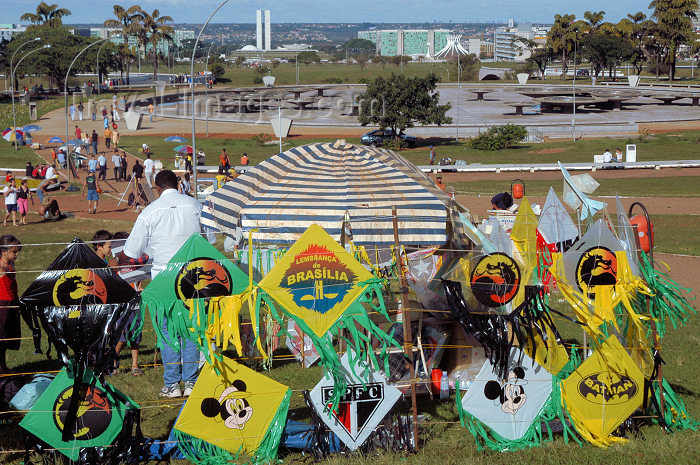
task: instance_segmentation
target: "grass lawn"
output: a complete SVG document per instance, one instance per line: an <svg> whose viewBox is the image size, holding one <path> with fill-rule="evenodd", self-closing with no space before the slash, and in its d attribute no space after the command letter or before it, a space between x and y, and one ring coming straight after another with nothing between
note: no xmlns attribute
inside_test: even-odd
<svg viewBox="0 0 700 465"><path fill-rule="evenodd" d="M455 160L464 160L468 163L495 164L526 163L591 162L593 154L602 153L606 148L623 147L626 142L637 144L637 159L641 161L698 159L697 146L700 141L700 131L689 131L670 134L665 133L624 141L611 139L549 142L536 144L520 144L513 148L492 152L472 149L466 139L456 142L452 139L438 138L419 139L418 147L398 151L412 163L419 165L427 165L429 145L435 146L438 159L449 157ZM207 165L218 165L218 158L222 148L226 148L233 164L237 164L242 152L247 152L251 164L256 164L279 152L277 141L269 134L266 139L270 143L261 145L251 136L229 139L197 137L197 148L202 148L207 155ZM168 167L173 167L175 153L173 148L181 144L164 142L163 137L147 136L121 136L120 146L133 154L140 153L142 143L147 143L155 155L155 159L160 159ZM337 138L310 138L302 136L294 136L283 140L283 149L287 150L293 147L313 143L333 141ZM359 138L345 137L347 141L354 144L361 144ZM181 134L191 142L191 134Z"/></svg>

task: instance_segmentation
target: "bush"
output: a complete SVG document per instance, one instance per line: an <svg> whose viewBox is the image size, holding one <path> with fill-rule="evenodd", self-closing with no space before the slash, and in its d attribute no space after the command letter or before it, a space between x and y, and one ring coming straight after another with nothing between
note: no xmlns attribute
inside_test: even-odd
<svg viewBox="0 0 700 465"><path fill-rule="evenodd" d="M322 81L323 83L334 84L340 84L343 82L341 78L335 77L330 77L332 78L328 78Z"/></svg>
<svg viewBox="0 0 700 465"><path fill-rule="evenodd" d="M253 136L252 140L253 139L258 147L262 147L267 145L272 139L268 134L263 133L259 133L258 135Z"/></svg>
<svg viewBox="0 0 700 465"><path fill-rule="evenodd" d="M263 84L263 80L261 76L257 75L253 77L253 84Z"/></svg>
<svg viewBox="0 0 700 465"><path fill-rule="evenodd" d="M518 142L524 140L528 134L526 128L520 125L509 124L507 125L490 127L486 132L481 133L470 141L470 146L475 149L480 150L499 150L507 148Z"/></svg>
<svg viewBox="0 0 700 465"><path fill-rule="evenodd" d="M361 78L356 82L359 84L364 84L366 85L370 83L370 80L366 78Z"/></svg>

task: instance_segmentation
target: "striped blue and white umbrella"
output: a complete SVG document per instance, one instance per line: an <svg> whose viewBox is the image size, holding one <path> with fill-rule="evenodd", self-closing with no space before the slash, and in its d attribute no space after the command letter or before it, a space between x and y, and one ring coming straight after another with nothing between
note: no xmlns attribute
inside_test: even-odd
<svg viewBox="0 0 700 465"><path fill-rule="evenodd" d="M252 229L254 242L266 244L292 244L312 224L320 224L335 240L340 240L343 223L347 218L351 236L355 244L385 246L394 243L392 205L397 208L399 240L401 244L426 246L443 244L447 241L446 228L450 198L412 164L396 153L388 150L348 144L341 140L334 143L322 143L297 147L269 158L214 192L207 199L208 208L203 215L203 225L216 228L232 236L246 235Z"/></svg>

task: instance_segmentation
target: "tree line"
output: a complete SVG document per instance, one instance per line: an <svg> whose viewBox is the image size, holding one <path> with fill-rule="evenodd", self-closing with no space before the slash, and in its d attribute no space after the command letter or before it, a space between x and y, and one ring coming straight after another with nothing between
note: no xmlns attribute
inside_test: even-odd
<svg viewBox="0 0 700 465"><path fill-rule="evenodd" d="M676 76L676 64L680 49L685 49L688 55L692 57L698 53L697 35L694 30L692 20L696 18L695 11L698 7L698 0L653 0L648 7L652 10L651 18L641 12L631 14L616 23L604 21L605 11L586 11L582 20L578 19L572 14L555 15L555 21L548 33L545 46L541 47L529 40L521 40L525 47L530 48L532 56L527 60L538 67L543 75L547 64L553 60L560 60L562 64L562 78L566 76L572 55L576 54L577 62L584 59L589 62L592 74L596 77L606 70L612 78L615 68L622 63L629 63L635 70L635 74L641 74L646 64L648 71L656 75L667 74L672 82Z"/></svg>
<svg viewBox="0 0 700 465"><path fill-rule="evenodd" d="M71 75L86 72L97 72L97 55L99 51L99 70L119 70L128 85L130 68L140 54L153 63L154 81L157 77L159 62L166 58L158 49L158 44L165 42L172 43L174 30L170 23L174 22L170 16L162 15L158 9L149 12L136 5L129 7L113 5L114 17L104 21L104 27L118 30L111 33L110 37L121 36L122 40L119 44L108 41L102 46L90 48L80 57L71 70ZM82 49L100 38L84 37L72 33L70 29L63 25L63 19L71 15L71 11L56 4L48 4L42 1L36 8L35 12L27 12L21 16L19 20L31 23L23 33L13 36L12 40L0 44L2 55L2 66L8 70L11 56L26 42L37 39L37 46L50 43L51 47L26 57L15 71L15 89L19 78L31 72L47 76L51 85L62 87L71 62ZM128 43L131 37L136 39L137 47L133 47ZM22 52L31 51L33 47L25 47ZM17 55L14 63L20 60Z"/></svg>

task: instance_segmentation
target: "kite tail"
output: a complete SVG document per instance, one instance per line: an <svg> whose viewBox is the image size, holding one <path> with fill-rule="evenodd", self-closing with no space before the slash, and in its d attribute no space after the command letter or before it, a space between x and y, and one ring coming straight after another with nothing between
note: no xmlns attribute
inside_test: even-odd
<svg viewBox="0 0 700 465"><path fill-rule="evenodd" d="M415 450L415 441L413 436L412 419L409 406L405 396L402 396L401 400L387 413L379 424L360 447L360 452L367 454L380 450L398 452L402 451L409 452Z"/></svg>
<svg viewBox="0 0 700 465"><path fill-rule="evenodd" d="M310 420L312 428L312 432L306 436L306 446L312 451L315 462L319 462L328 457L331 452L338 451L345 452L345 447L334 433L327 427L314 406L308 390L304 390L302 393L307 407L310 413Z"/></svg>
<svg viewBox="0 0 700 465"><path fill-rule="evenodd" d="M684 324L691 315L696 313L695 309L691 306L686 296L691 290L682 286L675 281L665 272L660 271L654 268L654 263L646 253L642 250L639 269L651 292L649 307L650 316L656 319L657 332L659 337L663 337L666 333L666 321L670 322L675 330L680 324Z"/></svg>
<svg viewBox="0 0 700 465"><path fill-rule="evenodd" d="M210 443L175 429L173 434L177 440L177 446L180 451L189 461L198 465L226 465L238 460L240 452L234 455L229 452Z"/></svg>
<svg viewBox="0 0 700 465"><path fill-rule="evenodd" d="M140 304L140 298L137 297L129 303L129 305L133 312L138 314L133 320L129 328L126 329L126 335L127 343L131 345L136 342L141 334L142 333L145 315L145 306Z"/></svg>
<svg viewBox="0 0 700 465"><path fill-rule="evenodd" d="M291 398L292 391L288 390L285 396L280 404L277 412L274 417L268 430L250 462L254 464L274 462L276 460L279 445L283 431L286 425L288 412Z"/></svg>

